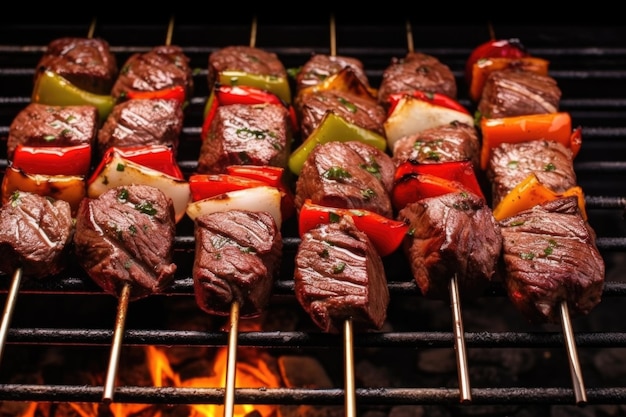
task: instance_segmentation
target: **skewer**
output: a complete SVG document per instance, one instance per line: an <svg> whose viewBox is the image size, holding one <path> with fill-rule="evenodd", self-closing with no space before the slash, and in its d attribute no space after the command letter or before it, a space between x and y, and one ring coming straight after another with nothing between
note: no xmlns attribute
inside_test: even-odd
<svg viewBox="0 0 626 417"><path fill-rule="evenodd" d="M458 281L458 276L455 272L450 279L449 284L449 288L451 303L451 307L453 319L453 329L459 381L460 397L461 403L468 403L472 400L465 341L459 288ZM408 48L409 52L414 52L414 43L411 24L408 20L406 26Z"/></svg>

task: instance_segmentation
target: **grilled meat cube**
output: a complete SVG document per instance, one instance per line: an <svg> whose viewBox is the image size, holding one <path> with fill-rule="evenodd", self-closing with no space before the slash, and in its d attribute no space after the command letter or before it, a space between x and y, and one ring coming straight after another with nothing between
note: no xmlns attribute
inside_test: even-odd
<svg viewBox="0 0 626 417"><path fill-rule="evenodd" d="M91 278L107 293L118 296L125 284L131 284L131 299L137 299L161 292L173 281L176 265L172 260L175 231L174 210L173 201L157 188L147 185L129 185L113 188L94 199L88 198L82 200L76 218L76 234L74 240L74 249L80 264Z"/></svg>
<svg viewBox="0 0 626 417"><path fill-rule="evenodd" d="M355 330L361 331L381 328L386 318L389 296L386 277L382 260L368 237L356 227L350 217L344 216L337 222L319 225L303 235L295 259L294 281L296 298L317 326L326 332L335 333L340 332L346 319L352 319Z"/></svg>
<svg viewBox="0 0 626 417"><path fill-rule="evenodd" d="M412 160L421 163L437 163L470 160L475 167L479 167L480 157L480 144L476 127L460 122L452 122L452 123L428 129L415 134L406 136L396 141L393 148L393 161L398 165L408 160Z"/></svg>
<svg viewBox="0 0 626 417"><path fill-rule="evenodd" d="M262 49L248 46L240 46L236 45L222 48L214 52L209 55L207 80L209 86L214 86L219 80L219 74L224 71L238 71L243 73L268 76L282 78L287 78L287 72L283 64L275 53L266 51Z"/></svg>
<svg viewBox="0 0 626 417"><path fill-rule="evenodd" d="M494 207L512 190L520 183L531 174L535 174L541 183L556 193L561 193L577 185L572 153L570 149L557 142L536 140L519 143L504 143L493 149L486 174L492 185L492 199Z"/></svg>
<svg viewBox="0 0 626 417"><path fill-rule="evenodd" d="M195 231L196 253L193 269L194 291L198 306L207 313L217 315L229 315L232 302L238 302L241 317L252 317L260 315L269 302L274 281L278 274L282 250L282 236L272 216L266 212L255 212L239 210L229 210L199 216L195 221Z"/></svg>
<svg viewBox="0 0 626 417"><path fill-rule="evenodd" d="M224 172L227 165L266 165L282 167L286 167L292 139L292 134L289 113L283 105L266 104L252 105L242 104L218 106L207 136L201 146L197 169L198 173L217 173Z"/></svg>
<svg viewBox="0 0 626 417"><path fill-rule="evenodd" d="M181 47L174 45L159 45L144 53L136 53L130 56L124 64L116 81L111 91L111 95L119 101L123 101L128 90L147 91L161 90L177 86L184 87L188 100L192 95L194 89L193 72L189 64L190 60L185 54Z"/></svg>
<svg viewBox="0 0 626 417"><path fill-rule="evenodd" d="M576 197L567 197L541 204L499 222L503 237L503 262L506 272L504 280L509 297L516 308L531 322L560 322L560 304L565 301L572 315L583 315L589 313L601 300L604 281L605 264L595 244L595 233L583 218L579 209Z"/></svg>
<svg viewBox="0 0 626 417"><path fill-rule="evenodd" d="M41 278L57 274L65 268L67 261L67 255L74 232L74 226L69 203L62 200L56 200L36 194L25 192L14 192L6 204L0 207L0 272L11 274L18 268L22 268L23 275L35 278Z"/></svg>
<svg viewBox="0 0 626 417"><path fill-rule="evenodd" d="M349 92L325 89L320 91L308 92L297 95L294 104L300 123L302 138L308 137L323 119L327 112L333 112L347 121L357 126L374 132L382 136L386 135L383 124L387 116L383 107L378 104L374 98L354 94Z"/></svg>
<svg viewBox="0 0 626 417"><path fill-rule="evenodd" d="M378 101L386 108L389 106L388 99L391 94L419 90L431 93L440 93L455 99L457 98L457 86L455 77L450 68L436 57L426 54L418 52L410 52L403 58L393 58L390 65L383 72L382 78L378 93Z"/></svg>
<svg viewBox="0 0 626 417"><path fill-rule="evenodd" d="M182 105L179 101L171 99L134 99L125 101L116 105L111 112L102 127L98 132L98 150L101 158L109 147L115 146L119 148L150 145L163 145L170 146L176 154L183 125L183 110Z"/></svg>
<svg viewBox="0 0 626 417"><path fill-rule="evenodd" d="M364 65L359 59L352 57L321 54L314 54L302 67L296 76L296 82L297 90L299 91L305 88L317 85L324 81L329 77L336 74L345 68L349 68L356 76L365 87L370 88L369 80L365 72Z"/></svg>
<svg viewBox="0 0 626 417"><path fill-rule="evenodd" d="M522 71L511 69L491 72L485 83L477 109L484 118L497 118L537 114L554 113L558 111L561 97L561 91L555 79L550 76L528 71Z"/></svg>
<svg viewBox="0 0 626 417"><path fill-rule="evenodd" d="M16 149L19 144L36 147L43 146L60 147L82 145L87 144L91 146L96 142L98 123L98 112L95 107L86 105L82 106L55 106L36 103L30 103L16 115L10 126L7 141L7 156L10 161Z"/></svg>
<svg viewBox="0 0 626 417"><path fill-rule="evenodd" d="M51 41L37 64L35 75L35 81L44 71L49 70L60 75L79 88L95 94L106 95L110 94L113 85L118 76L117 59L111 51L108 42L100 38L63 37Z"/></svg>
<svg viewBox="0 0 626 417"><path fill-rule="evenodd" d="M409 262L413 277L424 296L436 299L449 299L449 280L456 273L461 295L468 298L480 295L496 277L496 269L501 251L502 239L500 230L491 210L483 199L471 193L459 192L420 200L409 204L399 211L397 218L410 224L413 233L406 236L403 246L403 250Z"/></svg>
<svg viewBox="0 0 626 417"><path fill-rule="evenodd" d="M393 217L393 210L390 197L395 169L391 156L372 146L356 141L340 142L336 140L317 146L313 149L304 164L296 183L295 205L299 209L306 199L311 199L313 203L332 207L365 209L389 217Z"/></svg>

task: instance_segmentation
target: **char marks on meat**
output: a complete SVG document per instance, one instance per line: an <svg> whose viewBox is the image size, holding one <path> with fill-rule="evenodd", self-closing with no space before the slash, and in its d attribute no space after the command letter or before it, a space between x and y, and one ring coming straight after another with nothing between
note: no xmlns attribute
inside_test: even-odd
<svg viewBox="0 0 626 417"><path fill-rule="evenodd" d="M456 274L461 296L466 297L473 297L481 294L496 277L496 269L501 251L502 239L500 230L491 210L483 199L471 193L461 192L445 194L438 197L426 198L409 204L399 211L397 218L409 224L412 232L406 236L403 248L414 278L423 295L435 299L449 299L449 280Z"/></svg>
<svg viewBox="0 0 626 417"><path fill-rule="evenodd" d="M357 78L365 87L370 88L370 84L363 65L362 61L353 57L334 55L318 54L314 54L302 67L296 76L296 80L297 90L299 91L305 88L315 86L323 82L332 76L347 68L354 73Z"/></svg>
<svg viewBox="0 0 626 417"><path fill-rule="evenodd" d="M185 89L186 97L191 97L194 89L193 72L189 64L190 60L185 54L182 48L176 45L159 45L144 53L136 53L130 56L123 66L117 79L111 91L111 95L119 101L123 101L127 92L132 90L141 91L152 91L161 90L177 86L181 86Z"/></svg>
<svg viewBox="0 0 626 417"><path fill-rule="evenodd" d="M565 301L572 315L586 315L601 301L605 268L604 261L595 244L595 233L582 216L575 197L568 197L547 202L500 221L503 238L503 260L505 271L505 286L512 303L530 322L560 322L560 304Z"/></svg>
<svg viewBox="0 0 626 417"><path fill-rule="evenodd" d="M160 145L170 146L176 154L183 125L183 110L182 105L179 101L171 99L135 99L125 101L116 105L111 112L102 127L98 132L98 149L101 157L109 147L125 148L137 146Z"/></svg>
<svg viewBox="0 0 626 417"><path fill-rule="evenodd" d="M386 318L389 296L387 282L382 259L367 236L356 228L351 218L343 216L337 223L322 224L310 230L303 235L295 259L295 296L316 325L326 332L335 333L340 332L346 319L352 319L356 331L381 329Z"/></svg>
<svg viewBox="0 0 626 417"><path fill-rule="evenodd" d="M493 149L490 158L486 174L492 185L493 208L513 189L530 175L535 174L540 183L556 193L562 193L571 188L577 186L574 168L572 151L560 143L552 141L535 140L526 142L514 143L504 143Z"/></svg>
<svg viewBox="0 0 626 417"><path fill-rule="evenodd" d="M477 108L481 115L488 118L497 118L539 114L555 113L559 110L561 91L556 81L553 77L534 72L513 70L493 71L487 78Z"/></svg>
<svg viewBox="0 0 626 417"><path fill-rule="evenodd" d="M98 125L98 112L96 108L88 105L66 106L55 106L36 103L30 103L16 115L10 126L7 141L7 156L10 161L16 149L19 144L27 146L40 147L59 147L83 145L93 146L96 140Z"/></svg>
<svg viewBox="0 0 626 417"><path fill-rule="evenodd" d="M208 85L213 86L219 82L219 74L224 71L236 71L250 74L263 75L281 78L287 78L287 72L283 64L275 53L249 46L239 45L223 47L209 55L208 70Z"/></svg>
<svg viewBox="0 0 626 417"><path fill-rule="evenodd" d="M75 252L80 263L87 273L105 292L118 296L126 283L131 285L131 298L136 299L161 292L173 281L176 265L172 261L175 232L174 207L172 201L160 189L147 185L130 185L114 188L93 199L89 198L83 199L76 217L76 235L74 239Z"/></svg>
<svg viewBox="0 0 626 417"><path fill-rule="evenodd" d="M8 202L0 208L0 273L12 274L17 268L22 268L23 275L35 278L42 278L57 274L63 270L67 262L67 256L74 232L74 225L70 205L66 201L53 199L28 192L16 192L11 195Z"/></svg>
<svg viewBox="0 0 626 417"><path fill-rule="evenodd" d="M340 142L336 140L317 146L313 149L304 164L296 183L295 205L298 209L303 205L306 199L310 199L313 203L331 207L368 210L389 217L393 217L393 210L390 195L393 185L393 180L395 169L391 157L382 151L370 145L356 141Z"/></svg>
<svg viewBox="0 0 626 417"><path fill-rule="evenodd" d="M282 167L286 167L289 155L292 137L291 124L288 111L283 105L265 104L254 105L240 104L218 106L207 136L201 146L197 169L198 173L223 173L228 165L266 165Z"/></svg>
<svg viewBox="0 0 626 417"><path fill-rule="evenodd" d="M398 139L395 143L393 149L393 161L397 165L409 160L421 163L438 163L470 160L476 168L480 165L480 145L476 128L467 124L458 122L448 124L432 128Z"/></svg>
<svg viewBox="0 0 626 417"><path fill-rule="evenodd" d="M443 94L454 99L457 99L457 90L456 79L450 68L435 57L430 55L418 52L410 52L403 58L393 58L391 64L384 70L378 93L379 102L386 107L388 106L388 99L391 94L420 90L426 92Z"/></svg>
<svg viewBox="0 0 626 417"><path fill-rule="evenodd" d="M95 94L106 95L110 94L113 85L118 76L117 60L111 51L108 42L100 38L63 37L51 41L37 64L36 78L42 75L44 71L49 70L61 76L79 88Z"/></svg>
<svg viewBox="0 0 626 417"><path fill-rule="evenodd" d="M198 306L207 313L217 315L229 315L233 302L238 302L241 317L251 317L260 315L269 302L274 281L278 274L283 245L281 233L271 215L266 212L255 212L240 210L229 210L199 216L195 221L196 255L193 268L194 291Z"/></svg>

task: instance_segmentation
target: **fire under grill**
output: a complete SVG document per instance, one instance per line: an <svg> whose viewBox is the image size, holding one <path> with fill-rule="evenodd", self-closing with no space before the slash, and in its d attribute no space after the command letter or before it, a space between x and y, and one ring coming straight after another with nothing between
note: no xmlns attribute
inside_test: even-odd
<svg viewBox="0 0 626 417"><path fill-rule="evenodd" d="M426 18L360 21L336 15L332 32L330 16L321 15L281 22L261 16L242 15L227 22L211 15L206 18L167 17L129 21L95 19L95 36L107 39L121 64L133 53L164 43L171 28L171 43L183 47L195 72L195 93L187 113L179 153L180 168L190 174L196 167L203 110L208 93L206 77L208 54L224 46L249 43L253 26L257 46L277 53L287 68L298 68L314 53L329 53L333 41L339 54L361 58L373 86L379 85L383 70L393 57L404 56L411 38L415 49L435 56L451 67L457 78L461 103L471 108L463 78L464 63L473 48L488 39L492 29L498 38L520 38L532 54L550 60L550 71L563 91L562 110L571 113L574 124L583 126L583 146L575 161L578 182L585 192L590 223L598 235L598 246L606 262L606 281L601 304L587 316L572 318L575 347L582 370L587 410L594 415L625 415L626 398L626 302L626 92L626 28L616 25L529 25L470 22L459 25L429 23ZM461 404L450 303L422 298L401 255L395 254L384 259L391 296L387 325L379 332L354 335L355 396L360 413L383 416L402 406L421 406L439 410L439 414L497 415L577 405L562 328L554 325L529 325L511 307L501 286L495 285L479 299L463 300L462 311L472 400ZM22 280L0 367L0 402L100 403L104 383L74 383L47 375L67 373L71 363L80 367L79 356L101 358L101 371L106 370L118 300L101 292L82 270L71 264L61 276L42 280ZM276 283L263 326L239 331L237 345L267 351L271 357L311 356L317 358L333 383L327 387L236 388L235 396L237 404L310 405L314 408L344 405L342 336L321 333L311 324L294 297L293 261L299 242L294 224L284 224L285 246L280 278ZM174 260L178 267L176 280L167 293L130 303L122 343L122 364L129 349L156 346L168 349L195 349L225 347L230 341L222 319L208 316L195 307L191 275L194 253L193 224L186 218L178 225ZM94 20L17 21L0 25L0 169L7 167L5 141L12 118L30 101L34 70L47 42L60 36L86 36ZM163 405L224 403L225 387L150 386L117 383L113 402ZM11 276L0 276L0 290L5 301L11 287ZM37 382L21 377L38 370L47 377ZM51 360L48 353L51 349L66 359Z"/></svg>

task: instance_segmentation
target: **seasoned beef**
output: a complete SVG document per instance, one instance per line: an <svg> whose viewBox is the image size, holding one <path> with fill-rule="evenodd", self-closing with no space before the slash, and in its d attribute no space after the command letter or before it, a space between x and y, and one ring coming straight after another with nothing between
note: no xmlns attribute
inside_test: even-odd
<svg viewBox="0 0 626 417"><path fill-rule="evenodd" d="M207 313L217 315L229 315L231 306L236 301L239 305L241 317L252 317L260 315L269 302L274 281L278 274L282 252L282 236L272 216L266 212L256 212L240 210L228 210L199 216L195 221L195 236L196 248L193 269L194 292L198 306Z"/></svg>
<svg viewBox="0 0 626 417"><path fill-rule="evenodd" d="M18 113L11 123L7 140L7 158L11 160L18 144L37 147L42 146L58 147L82 145L87 144L91 146L95 144L98 126L98 112L95 107L86 105L82 106L55 106L36 103L30 103Z"/></svg>
<svg viewBox="0 0 626 417"><path fill-rule="evenodd" d="M363 65L362 61L353 57L322 54L314 54L302 67L296 76L296 82L297 90L299 91L305 88L317 85L324 81L329 77L338 73L345 68L349 68L366 88L370 88L370 84Z"/></svg>
<svg viewBox="0 0 626 417"><path fill-rule="evenodd" d="M343 91L325 89L297 95L294 103L300 124L302 138L308 137L323 119L327 112L332 112L355 125L374 132L382 136L385 135L383 123L386 119L386 113L384 109L375 99L368 96L363 96Z"/></svg>
<svg viewBox="0 0 626 417"><path fill-rule="evenodd" d="M276 54L256 47L235 45L225 47L213 52L209 55L208 68L208 85L213 86L219 81L219 73L225 71L239 71L244 73L268 76L282 78L287 78L287 72L285 67Z"/></svg>
<svg viewBox="0 0 626 417"><path fill-rule="evenodd" d="M494 207L514 188L531 174L535 174L540 183L557 193L561 193L572 187L576 186L576 176L573 164L573 156L570 149L557 142L551 141L536 140L519 143L504 143L493 149L486 173L492 185L492 199Z"/></svg>
<svg viewBox="0 0 626 417"><path fill-rule="evenodd" d="M479 167L480 157L480 145L476 128L467 124L459 122L452 123L428 129L415 134L406 136L396 141L392 150L394 162L398 165L408 160L412 160L421 163L438 163L469 160L473 163L475 167Z"/></svg>
<svg viewBox="0 0 626 417"><path fill-rule="evenodd" d="M35 78L39 77L44 71L49 70L60 75L79 88L95 94L106 95L110 94L113 85L118 76L117 60L110 48L108 42L100 38L64 37L53 40L49 43L43 55L36 66Z"/></svg>
<svg viewBox="0 0 626 417"><path fill-rule="evenodd" d="M179 101L171 99L133 99L116 104L98 133L98 150L101 157L108 148L114 146L120 148L151 145L163 145L170 146L176 154L183 125L183 108Z"/></svg>
<svg viewBox="0 0 626 417"><path fill-rule="evenodd" d="M386 277L382 259L367 236L356 227L350 217L344 216L338 222L319 225L303 235L295 259L294 281L296 298L315 324L325 332L334 333L340 332L346 319L352 319L355 331L377 330L381 328L386 318L389 296Z"/></svg>
<svg viewBox="0 0 626 417"><path fill-rule="evenodd" d="M23 275L35 278L43 278L60 273L65 267L67 263L67 257L74 232L74 226L69 203L62 200L55 200L32 193L15 191L11 196L8 202L0 208L0 273L12 274L17 268L22 268Z"/></svg>
<svg viewBox="0 0 626 417"><path fill-rule="evenodd" d="M440 93L455 99L457 98L457 89L456 80L454 75L449 67L434 56L418 52L410 52L403 58L393 58L390 65L384 70L378 93L378 100L383 106L388 107L388 97L393 93L411 92L415 90L419 90L432 93Z"/></svg>
<svg viewBox="0 0 626 417"><path fill-rule="evenodd" d="M299 209L306 199L311 199L313 203L337 208L364 209L389 217L393 216L390 194L393 186L393 180L395 168L389 155L370 145L355 141L342 142L332 141L317 146L313 149L304 164L296 183L295 205Z"/></svg>
<svg viewBox="0 0 626 417"><path fill-rule="evenodd" d="M471 193L449 193L437 197L427 198L409 204L399 211L397 218L411 225L412 232L405 237L403 248L414 278L423 295L435 299L449 299L449 281L456 274L460 292L462 297L473 297L481 294L496 277L498 260L501 253L502 238L500 230L491 210L483 199Z"/></svg>
<svg viewBox="0 0 626 417"><path fill-rule="evenodd" d="M558 111L561 97L561 91L556 81L553 77L529 71L520 71L513 69L494 71L488 77L485 83L477 109L484 118L497 118L537 114L554 113Z"/></svg>
<svg viewBox="0 0 626 417"><path fill-rule="evenodd" d="M596 234L582 216L575 197L567 197L551 201L522 212L499 222L503 237L503 262L505 270L505 285L510 299L515 306L529 321L538 323L545 322L560 323L560 304L566 302L571 316L588 314L601 301L605 269L604 261L595 244Z"/></svg>
<svg viewBox="0 0 626 417"><path fill-rule="evenodd" d="M129 185L113 188L96 198L85 198L81 203L76 218L76 232L74 240L75 253L80 264L90 277L107 293L118 296L125 284L131 284L131 299L139 299L162 291L173 281L176 265L172 261L175 232L174 207L172 201L160 189L147 185Z"/></svg>
<svg viewBox="0 0 626 417"><path fill-rule="evenodd" d="M208 136L203 141L201 146L197 169L198 173L217 173L224 172L227 165L266 165L282 167L286 167L292 139L292 134L289 113L283 105L266 104L252 105L243 104L219 105L209 130Z"/></svg>
<svg viewBox="0 0 626 417"><path fill-rule="evenodd" d="M185 54L181 47L174 45L159 45L144 53L136 53L130 56L121 69L119 75L111 91L112 96L119 101L123 101L128 90L147 91L161 90L181 85L185 90L187 99L191 97L194 89L193 72L189 64L190 60Z"/></svg>

